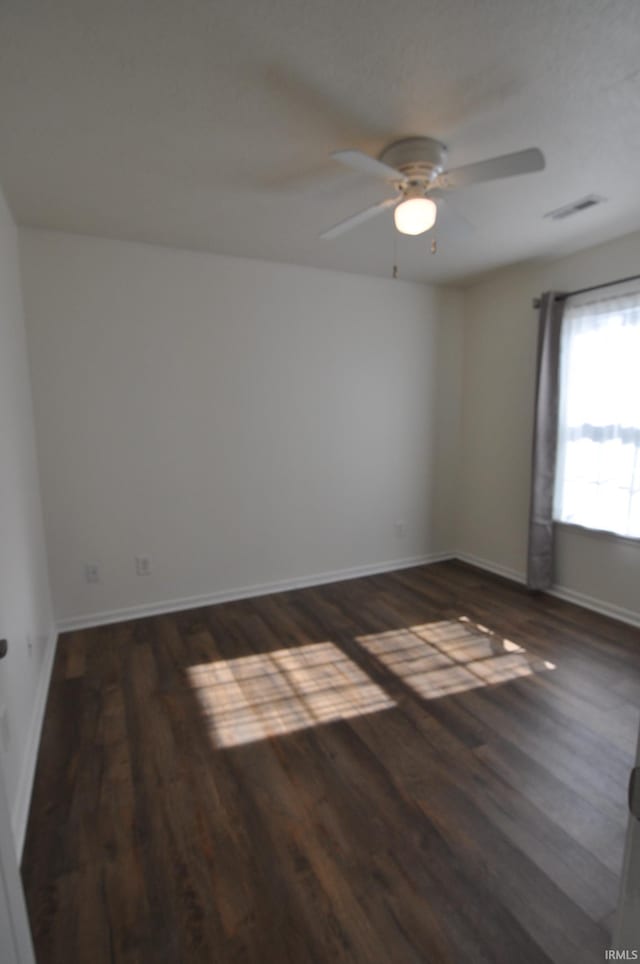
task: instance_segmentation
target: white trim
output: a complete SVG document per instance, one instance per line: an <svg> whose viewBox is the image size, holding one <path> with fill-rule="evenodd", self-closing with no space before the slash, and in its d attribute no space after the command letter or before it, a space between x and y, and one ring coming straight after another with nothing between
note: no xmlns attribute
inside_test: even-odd
<svg viewBox="0 0 640 964"><path fill-rule="evenodd" d="M38 682L25 750L12 815L12 826L16 850L19 860L21 860L25 837L42 728L58 639L57 632L53 631L49 637L45 652Z"/></svg>
<svg viewBox="0 0 640 964"><path fill-rule="evenodd" d="M553 525L567 530L571 533L575 533L597 539L614 543L621 543L640 550L640 537L635 537L624 535L607 530L599 529L568 522L558 520L554 520Z"/></svg>
<svg viewBox="0 0 640 964"><path fill-rule="evenodd" d="M522 585L526 584L525 572L517 570L468 553L458 551L433 553L392 561L342 569L311 575L187 597L66 618L58 622L58 630L62 632L79 629L83 629L140 618L280 592L314 586L454 559L464 562ZM550 595L635 626L640 626L640 614L633 611L563 586L558 585L547 591Z"/></svg>
<svg viewBox="0 0 640 964"><path fill-rule="evenodd" d="M451 559L455 555L450 552L439 552L408 558L331 571L316 574L199 595L128 607L121 609L69 617L58 621L58 630L62 632L88 628L166 613L191 609L214 604L336 582L375 574L404 569Z"/></svg>
<svg viewBox="0 0 640 964"><path fill-rule="evenodd" d="M494 563L488 560L463 552L455 552L454 558L473 566L518 583L521 584L526 584L525 574L520 571Z"/></svg>
<svg viewBox="0 0 640 964"><path fill-rule="evenodd" d="M590 610L640 628L640 613L560 585L557 585L546 591L547 594ZM520 584L526 584L526 578L524 572L505 567L467 553L457 552L455 558L484 570L509 579Z"/></svg>
<svg viewBox="0 0 640 964"><path fill-rule="evenodd" d="M616 605L562 586L556 586L546 592L550 595L582 607L613 618L636 627L640 627L640 613Z"/></svg>

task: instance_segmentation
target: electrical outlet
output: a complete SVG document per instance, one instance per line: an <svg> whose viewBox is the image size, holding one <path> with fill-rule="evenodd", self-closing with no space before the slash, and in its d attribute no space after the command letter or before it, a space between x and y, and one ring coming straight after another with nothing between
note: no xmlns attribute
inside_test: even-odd
<svg viewBox="0 0 640 964"><path fill-rule="evenodd" d="M135 557L135 565L136 573L139 577L151 574L151 561L149 556L145 555L140 555Z"/></svg>
<svg viewBox="0 0 640 964"><path fill-rule="evenodd" d="M100 573L98 564L94 563L85 563L84 569L85 575L85 581L90 584L100 583Z"/></svg>
<svg viewBox="0 0 640 964"><path fill-rule="evenodd" d="M405 521L395 521L394 525L396 536L400 538L404 537L406 529Z"/></svg>

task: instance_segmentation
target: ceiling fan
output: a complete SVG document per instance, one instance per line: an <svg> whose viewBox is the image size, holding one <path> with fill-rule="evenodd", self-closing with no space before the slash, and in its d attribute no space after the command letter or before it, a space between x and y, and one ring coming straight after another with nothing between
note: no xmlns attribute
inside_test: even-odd
<svg viewBox="0 0 640 964"><path fill-rule="evenodd" d="M446 170L447 148L431 137L410 137L392 142L380 153L378 160L358 150L341 150L330 153L332 158L357 172L382 178L395 188L395 195L379 202L343 220L319 235L324 239L334 238L393 206L395 226L399 232L411 235L420 235L434 226L437 215L437 208L434 199L442 196L443 192L477 183L540 171L545 167L544 155L538 148L531 148Z"/></svg>

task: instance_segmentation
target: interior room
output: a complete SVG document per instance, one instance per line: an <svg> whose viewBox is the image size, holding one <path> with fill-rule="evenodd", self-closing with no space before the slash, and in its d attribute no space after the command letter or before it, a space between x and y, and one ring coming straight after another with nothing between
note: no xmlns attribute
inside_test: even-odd
<svg viewBox="0 0 640 964"><path fill-rule="evenodd" d="M419 964L589 962L638 957L640 944L640 196L636 186L640 139L640 8L633 0L324 2L259 0L121 2L4 0L0 12L0 952L1 964Z"/></svg>

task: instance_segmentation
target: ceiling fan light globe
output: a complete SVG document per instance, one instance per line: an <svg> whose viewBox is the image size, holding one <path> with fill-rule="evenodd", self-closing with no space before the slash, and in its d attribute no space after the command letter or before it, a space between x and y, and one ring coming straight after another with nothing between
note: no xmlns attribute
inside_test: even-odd
<svg viewBox="0 0 640 964"><path fill-rule="evenodd" d="M435 224L437 214L437 206L430 198L409 198L397 205L394 211L394 220L397 230L404 234L416 236L427 231Z"/></svg>

